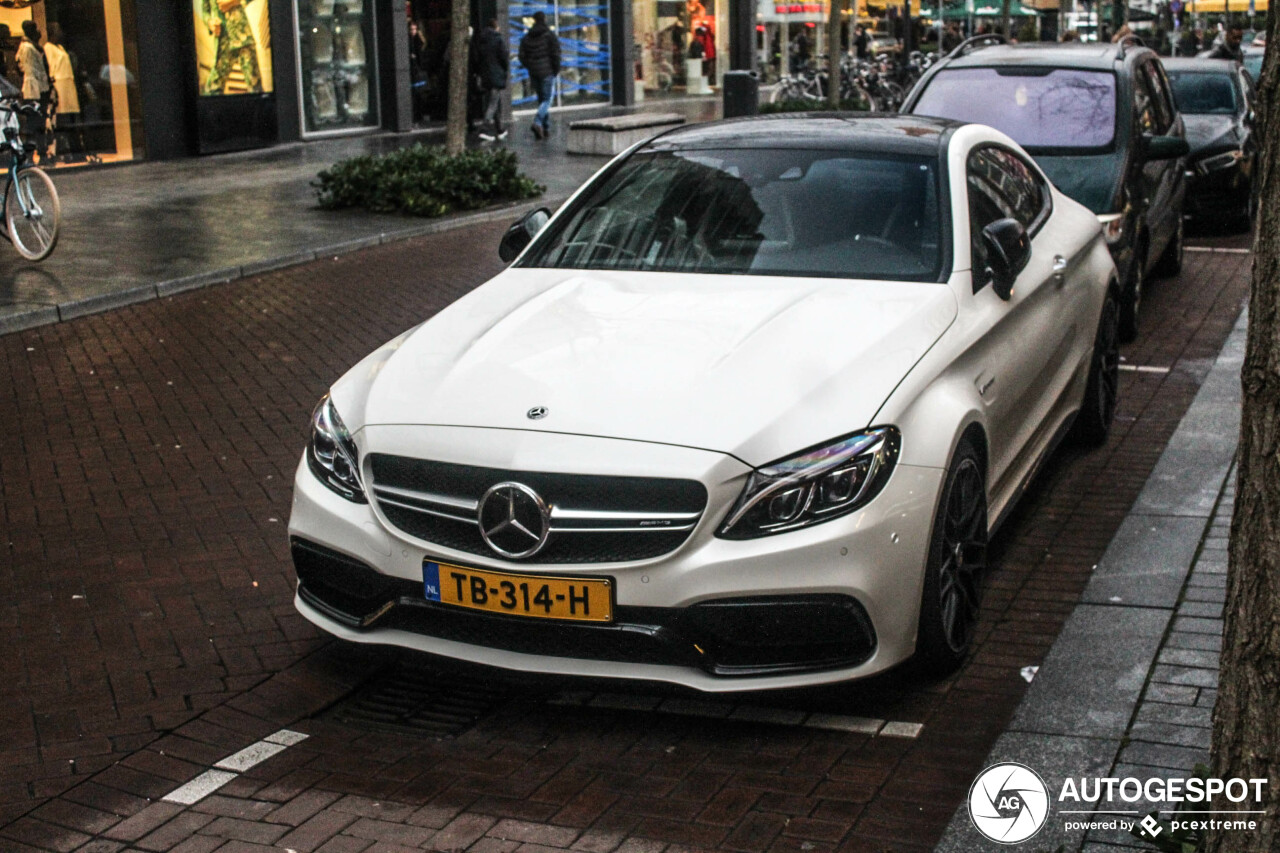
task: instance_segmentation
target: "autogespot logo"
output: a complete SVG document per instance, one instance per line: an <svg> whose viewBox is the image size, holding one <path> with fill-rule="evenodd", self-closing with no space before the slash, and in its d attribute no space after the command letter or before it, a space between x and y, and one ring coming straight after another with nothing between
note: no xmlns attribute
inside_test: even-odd
<svg viewBox="0 0 1280 853"><path fill-rule="evenodd" d="M1025 841L1035 835L1045 824L1049 811L1049 798L1046 784L1035 771L1024 765L1015 763L1000 763L987 768L976 778L969 793L968 804L971 819L980 833L990 840L1004 844L1013 844Z"/></svg>

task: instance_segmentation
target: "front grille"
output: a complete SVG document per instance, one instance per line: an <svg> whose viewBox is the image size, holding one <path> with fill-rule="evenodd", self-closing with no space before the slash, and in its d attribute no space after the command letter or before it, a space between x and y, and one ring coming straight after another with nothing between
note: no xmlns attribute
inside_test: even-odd
<svg viewBox="0 0 1280 853"><path fill-rule="evenodd" d="M501 557L482 538L477 520L480 500L490 487L506 481L518 482L536 491L549 508L551 532L545 546L526 561L531 563L558 564L637 561L661 556L679 548L696 526L706 505L707 493L703 485L695 480L544 473L469 466L371 453L372 493L381 511L392 525L412 536L448 548L474 554Z"/></svg>
<svg viewBox="0 0 1280 853"><path fill-rule="evenodd" d="M301 599L330 618L359 631L387 628L488 648L569 659L611 661L689 667L727 678L812 671L853 666L869 660L876 647L876 635L865 609L853 598L835 594L790 595L711 600L680 609L618 605L609 624L526 618L471 610L426 600L421 582L387 577L360 561L296 538L292 543Z"/></svg>

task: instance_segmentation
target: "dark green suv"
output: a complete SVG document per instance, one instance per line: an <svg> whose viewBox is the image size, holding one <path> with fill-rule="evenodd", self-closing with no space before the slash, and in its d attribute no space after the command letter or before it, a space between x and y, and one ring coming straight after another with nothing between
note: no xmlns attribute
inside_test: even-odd
<svg viewBox="0 0 1280 853"><path fill-rule="evenodd" d="M1123 283L1120 335L1128 341L1136 336L1143 283L1149 273L1169 276L1180 271L1183 247L1184 161L1188 151L1183 122L1175 106L1168 79L1156 53L1131 40L1118 44L1004 44L1000 38L981 37L966 41L928 71L908 95L902 112L984 124L1002 131L1028 151L1056 187L1097 213Z"/></svg>

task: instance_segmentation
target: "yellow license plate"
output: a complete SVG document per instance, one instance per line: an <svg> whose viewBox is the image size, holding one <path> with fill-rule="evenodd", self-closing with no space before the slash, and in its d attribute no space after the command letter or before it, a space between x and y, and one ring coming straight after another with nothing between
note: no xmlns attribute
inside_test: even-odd
<svg viewBox="0 0 1280 853"><path fill-rule="evenodd" d="M490 612L541 618L601 622L612 622L612 585L611 580L567 577L531 576L494 572L423 560L424 595L428 600Z"/></svg>

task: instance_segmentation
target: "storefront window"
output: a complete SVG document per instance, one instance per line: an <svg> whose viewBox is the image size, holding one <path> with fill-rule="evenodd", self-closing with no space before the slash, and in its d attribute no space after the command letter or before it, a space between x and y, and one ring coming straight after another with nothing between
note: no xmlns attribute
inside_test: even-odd
<svg viewBox="0 0 1280 853"><path fill-rule="evenodd" d="M369 128L378 125L378 113L373 0L295 0L295 13L299 31L299 63L303 126L305 135Z"/></svg>
<svg viewBox="0 0 1280 853"><path fill-rule="evenodd" d="M200 95L207 96L268 93L273 91L269 0L193 0L197 74Z"/></svg>
<svg viewBox="0 0 1280 853"><path fill-rule="evenodd" d="M511 54L514 60L518 53L519 41L533 24L533 13L542 10L546 15L548 24L558 35L561 48L562 69L556 83L555 106L608 101L610 97L609 7L607 2L595 0L566 0L560 3L511 3L509 7L510 21ZM517 109L536 105L536 94L530 85L528 72L516 61L512 63L513 104Z"/></svg>
<svg viewBox="0 0 1280 853"><path fill-rule="evenodd" d="M46 167L129 160L144 156L140 91L138 85L136 24L132 0L49 0L22 8L0 8L0 74L21 91L24 75L17 61L26 22L36 25L37 43L48 67L51 90L46 98L51 116L42 133L32 131L29 137L38 146L34 158Z"/></svg>
<svg viewBox="0 0 1280 853"><path fill-rule="evenodd" d="M704 94L719 86L726 68L728 21L728 0L632 0L636 63L635 74L637 99Z"/></svg>

